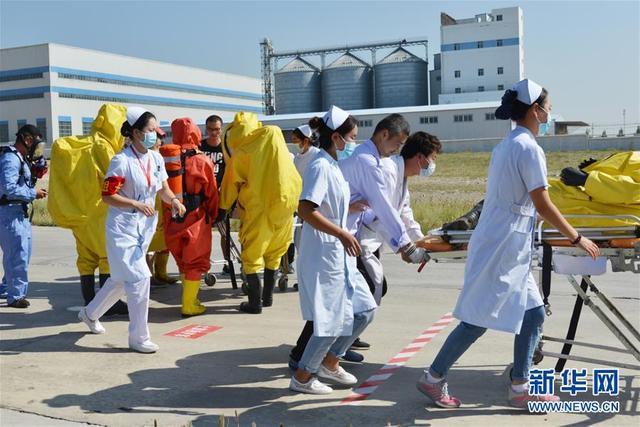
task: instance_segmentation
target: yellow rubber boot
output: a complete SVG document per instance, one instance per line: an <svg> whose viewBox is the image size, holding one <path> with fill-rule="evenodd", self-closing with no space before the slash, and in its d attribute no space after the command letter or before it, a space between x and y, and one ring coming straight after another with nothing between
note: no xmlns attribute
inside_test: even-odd
<svg viewBox="0 0 640 427"><path fill-rule="evenodd" d="M198 301L197 296L200 285L200 280L188 280L183 277L182 284L183 284L182 301L182 307L181 312L183 317L187 317L201 315L206 311L206 307Z"/></svg>
<svg viewBox="0 0 640 427"><path fill-rule="evenodd" d="M168 275L167 270L168 261L169 257L169 251L163 252L156 252L154 256L154 260L153 277L158 281L163 282L169 284L176 284L178 280Z"/></svg>

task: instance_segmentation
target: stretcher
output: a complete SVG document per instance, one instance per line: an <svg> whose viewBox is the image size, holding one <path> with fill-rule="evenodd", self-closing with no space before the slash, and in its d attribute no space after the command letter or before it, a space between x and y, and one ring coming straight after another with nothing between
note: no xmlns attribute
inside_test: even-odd
<svg viewBox="0 0 640 427"><path fill-rule="evenodd" d="M533 363L539 363L544 356L558 358L554 371L562 372L567 360L571 360L630 369L640 370L640 365L621 362L617 360L601 360L571 354L572 346L585 347L610 352L630 354L640 363L640 333L637 326L623 314L594 282L593 277L605 273L607 268L607 260L611 265L611 272L629 272L640 275L640 218L633 216L595 215L566 215L565 218L589 218L622 219L628 222L629 226L607 227L589 227L577 228L578 232L596 243L600 248L600 256L595 262L581 249L572 246L569 241L556 230L545 228L544 220L539 223L534 238L534 256L531 264L538 274L547 316L552 314L549 298L551 291L551 271L564 275L577 294L571 318L565 338L556 338L543 335ZM429 232L427 237L417 245L430 251L431 258L434 262L451 263L462 263L466 261L468 244L473 231L447 231L437 229ZM575 336L583 305L588 306L600 320L622 344L623 348L576 341ZM563 347L560 353L541 350L545 342L562 343ZM637 309L633 314L636 324L638 318ZM640 283L636 281L632 285L636 286Z"/></svg>

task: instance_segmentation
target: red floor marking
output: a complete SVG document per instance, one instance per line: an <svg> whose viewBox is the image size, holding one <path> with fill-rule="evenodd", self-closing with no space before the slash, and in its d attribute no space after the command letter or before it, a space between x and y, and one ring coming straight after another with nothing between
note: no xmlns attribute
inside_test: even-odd
<svg viewBox="0 0 640 427"><path fill-rule="evenodd" d="M196 339L201 337L207 334L215 332L221 329L223 327L216 326L212 326L192 324L185 327L163 334L167 336L179 337L183 338Z"/></svg>
<svg viewBox="0 0 640 427"><path fill-rule="evenodd" d="M370 395L416 354L440 332L454 320L451 313L447 313L428 329L420 333L418 337L412 341L409 348L405 347L382 367L373 374L353 391L351 395L342 400L340 404L357 404L363 401ZM421 338L420 337L427 334L432 336Z"/></svg>

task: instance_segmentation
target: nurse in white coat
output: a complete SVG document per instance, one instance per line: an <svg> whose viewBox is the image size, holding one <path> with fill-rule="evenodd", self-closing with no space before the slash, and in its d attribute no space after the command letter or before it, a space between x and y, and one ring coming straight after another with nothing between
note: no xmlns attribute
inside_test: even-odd
<svg viewBox="0 0 640 427"><path fill-rule="evenodd" d="M549 199L545 154L535 140L540 124L547 122L551 107L546 89L526 78L516 84L514 88L505 92L501 105L496 111L496 118L516 121L516 128L493 150L489 169L486 196L482 214L470 241L463 288L454 311L454 316L462 321L451 333L431 365L417 383L418 389L440 407L459 407L461 401L449 394L446 377L451 366L488 328L515 334L512 382L509 388L509 402L513 407L526 408L529 401L556 401L559 397L552 395L529 395L528 379L532 356L540 337L545 314L541 297L531 272L531 261L536 212L557 229L573 243L594 257L598 254L598 247L570 226Z"/></svg>
<svg viewBox="0 0 640 427"><path fill-rule="evenodd" d="M323 119L315 118L309 124L318 131L321 150L308 166L303 177L303 186L298 212L304 221L300 245L303 249L298 258L299 295L303 318L308 321L313 321L313 335L306 346L296 372L291 378L290 389L300 392L314 394L326 394L332 392L332 388L320 382L317 377L338 385L349 386L356 384L358 380L339 365L339 358L345 354L355 339L372 321L376 305L362 276L357 270L355 257L361 253L357 239L346 229L350 195L349 188L337 164L337 151L343 149L347 140L354 140L357 132L357 121L339 108L333 106Z"/></svg>
<svg viewBox="0 0 640 427"><path fill-rule="evenodd" d="M385 181L385 193L393 208L397 211L409 237L413 242L424 238L420 225L414 218L410 203L410 196L408 182L409 177L419 175L423 177L428 177L434 174L437 157L442 147L438 138L425 132L419 131L411 135L404 144L399 155L382 158L381 163ZM376 301L380 305L381 299L386 292L386 282L382 265L378 255L383 242L391 240L379 220L375 219L371 224L363 224L358 235L362 250L362 254L358 259L358 268L366 278ZM373 212L364 217L376 217Z"/></svg>
<svg viewBox="0 0 640 427"><path fill-rule="evenodd" d="M167 185L167 175L161 155L151 149L155 144L157 122L155 116L141 107L129 107L127 111L127 121L122 124L121 134L132 142L112 158L103 186L102 199L109 207L106 224L107 255L111 271L111 276L89 304L81 310L78 316L93 333L100 334L106 332L98 320L121 297L126 295L129 312L129 349L143 353L154 353L159 347L151 341L147 322L151 273L146 260L146 254L157 224L157 215L154 209L156 192L165 203L171 204L173 212L181 217L185 212L185 208Z"/></svg>

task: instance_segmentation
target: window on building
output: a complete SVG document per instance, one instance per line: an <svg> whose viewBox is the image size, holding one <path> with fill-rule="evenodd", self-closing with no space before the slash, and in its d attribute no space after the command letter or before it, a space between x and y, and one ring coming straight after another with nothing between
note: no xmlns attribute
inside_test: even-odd
<svg viewBox="0 0 640 427"><path fill-rule="evenodd" d="M499 14L497 15L496 16L496 21L502 21L503 19L503 15Z"/></svg>
<svg viewBox="0 0 640 427"><path fill-rule="evenodd" d="M455 88L455 92L456 94L461 93L461 88Z"/></svg>
<svg viewBox="0 0 640 427"><path fill-rule="evenodd" d="M424 117L420 117L420 124L437 124L438 122L438 117L436 116L422 116Z"/></svg>
<svg viewBox="0 0 640 427"><path fill-rule="evenodd" d="M503 41L502 39L498 39L496 42L497 47L502 47L503 45Z"/></svg>
<svg viewBox="0 0 640 427"><path fill-rule="evenodd" d="M34 73L24 74L9 76L0 76L0 82L17 81L19 80L38 79L43 77L43 73L39 72L41 73Z"/></svg>
<svg viewBox="0 0 640 427"><path fill-rule="evenodd" d="M64 137L73 135L72 134L72 125L71 120L72 119L64 117L66 118L59 118L59 137Z"/></svg>
<svg viewBox="0 0 640 427"><path fill-rule="evenodd" d="M471 114L465 114L463 117L463 121L465 122L469 122L473 121L473 115Z"/></svg>
<svg viewBox="0 0 640 427"><path fill-rule="evenodd" d="M459 70L455 70L454 73L454 77L456 78L460 78L461 76L461 71Z"/></svg>
<svg viewBox="0 0 640 427"><path fill-rule="evenodd" d="M504 70L503 67L497 67L497 74L500 75L504 74Z"/></svg>
<svg viewBox="0 0 640 427"><path fill-rule="evenodd" d="M37 119L36 120L36 126L41 134L44 141L47 137L47 130L46 119L44 118L39 118Z"/></svg>
<svg viewBox="0 0 640 427"><path fill-rule="evenodd" d="M484 74L484 70L483 68L479 68L477 72L478 74L478 76L483 76Z"/></svg>
<svg viewBox="0 0 640 427"><path fill-rule="evenodd" d="M18 121L17 119L17 128L19 129L23 126L27 124L27 120L23 119L19 119Z"/></svg>
<svg viewBox="0 0 640 427"><path fill-rule="evenodd" d="M144 87L185 92L211 95L230 96L234 98L249 99L256 99L257 95L241 92L236 92L230 93L224 89L190 86L183 86L175 83L165 82L142 81L138 80L132 81L126 79L128 78L123 76L105 77L98 77L59 72L58 77L64 79L68 79L126 86Z"/></svg>
<svg viewBox="0 0 640 427"><path fill-rule="evenodd" d="M504 90L504 85L501 84L497 86L497 89L500 90Z"/></svg>
<svg viewBox="0 0 640 427"><path fill-rule="evenodd" d="M455 43L454 46L454 50L460 50L460 45L459 43Z"/></svg>
<svg viewBox="0 0 640 427"><path fill-rule="evenodd" d="M478 41L477 44L477 48L483 48L484 46L483 41Z"/></svg>
<svg viewBox="0 0 640 427"><path fill-rule="evenodd" d="M82 134L85 135L89 135L91 132L92 125L93 123L93 119L91 118L83 118L82 123Z"/></svg>
<svg viewBox="0 0 640 427"><path fill-rule="evenodd" d="M482 92L486 89L485 88L484 86L478 86L478 92Z"/></svg>
<svg viewBox="0 0 640 427"><path fill-rule="evenodd" d="M489 121L491 120L495 120L495 113L485 113L485 120Z"/></svg>
<svg viewBox="0 0 640 427"><path fill-rule="evenodd" d="M372 127L372 120L359 120L358 123L358 127Z"/></svg>
<svg viewBox="0 0 640 427"><path fill-rule="evenodd" d="M9 139L9 131L8 122L6 121L0 121L0 143L5 143L10 142Z"/></svg>
<svg viewBox="0 0 640 427"><path fill-rule="evenodd" d="M463 116L461 115L454 115L454 122L462 122L463 120Z"/></svg>

